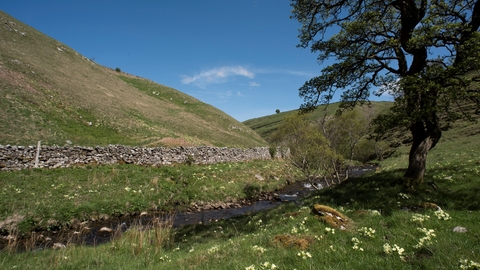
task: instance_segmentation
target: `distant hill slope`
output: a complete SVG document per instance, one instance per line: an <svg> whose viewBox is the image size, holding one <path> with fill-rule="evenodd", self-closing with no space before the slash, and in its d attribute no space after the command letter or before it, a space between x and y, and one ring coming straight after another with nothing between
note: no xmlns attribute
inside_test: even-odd
<svg viewBox="0 0 480 270"><path fill-rule="evenodd" d="M289 115L292 114L298 113L298 110L293 110L291 111L283 112L262 117L258 118L250 119L243 122L246 125L255 131L266 140L269 141L270 136L275 132L282 123L283 119ZM339 108L339 103L331 103L333 104L317 106L319 107L308 115L311 121L317 121L321 120L325 116L330 116L334 114ZM376 115L387 110L394 103L390 102L371 102L370 109ZM363 106L367 108L368 104Z"/></svg>
<svg viewBox="0 0 480 270"><path fill-rule="evenodd" d="M243 124L221 111L190 96L176 90L145 79L126 74L98 65L67 46L43 34L0 11L0 144L31 145L40 140L45 144L54 144L63 145L67 143L86 146L116 144L148 146L205 145L235 147L243 148L268 145L259 135Z"/></svg>

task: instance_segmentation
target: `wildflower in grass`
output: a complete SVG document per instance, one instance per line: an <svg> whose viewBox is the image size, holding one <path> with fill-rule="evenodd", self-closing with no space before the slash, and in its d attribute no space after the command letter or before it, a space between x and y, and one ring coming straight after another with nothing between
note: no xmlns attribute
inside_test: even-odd
<svg viewBox="0 0 480 270"><path fill-rule="evenodd" d="M372 238L376 237L375 236L375 234L376 230L371 228L363 227L358 230L362 236L366 236Z"/></svg>
<svg viewBox="0 0 480 270"><path fill-rule="evenodd" d="M403 193L399 193L398 196L403 199L407 199L406 200L410 199L410 196L407 194Z"/></svg>
<svg viewBox="0 0 480 270"><path fill-rule="evenodd" d="M216 245L212 247L207 250L208 255L209 254L213 254L219 251L220 247L217 245Z"/></svg>
<svg viewBox="0 0 480 270"><path fill-rule="evenodd" d="M415 222L419 222L421 223L426 220L427 220L431 217L430 216L416 213L412 215L411 221Z"/></svg>
<svg viewBox="0 0 480 270"><path fill-rule="evenodd" d="M298 233L298 229L294 226L291 231L292 234L294 234Z"/></svg>
<svg viewBox="0 0 480 270"><path fill-rule="evenodd" d="M304 232L308 232L310 230L303 224L300 225L300 230Z"/></svg>
<svg viewBox="0 0 480 270"><path fill-rule="evenodd" d="M330 245L329 247L334 253L336 251L334 246L332 245Z"/></svg>
<svg viewBox="0 0 480 270"><path fill-rule="evenodd" d="M160 257L159 260L163 262L171 262L171 259L169 259L168 255L164 255Z"/></svg>
<svg viewBox="0 0 480 270"><path fill-rule="evenodd" d="M276 265L269 262L265 262L261 264L260 265L258 269L265 270L271 270L279 268ZM244 270L254 270L256 269L254 264L244 268L246 269Z"/></svg>
<svg viewBox="0 0 480 270"><path fill-rule="evenodd" d="M383 246L384 253L388 254L389 255L393 253L397 253L399 255L400 259L405 260L404 252L404 248L399 247L398 245L394 244L393 247L391 246L387 243L386 242Z"/></svg>
<svg viewBox="0 0 480 270"><path fill-rule="evenodd" d="M132 189L128 187L125 187L125 190L128 192Z"/></svg>
<svg viewBox="0 0 480 270"><path fill-rule="evenodd" d="M352 248L355 250L364 251L364 249L359 246L362 243L358 238L354 237L350 240L354 243L352 244L354 244Z"/></svg>
<svg viewBox="0 0 480 270"><path fill-rule="evenodd" d="M424 233L425 235L424 237L420 238L418 244L413 247L417 249L418 249L424 246L433 244L432 243L432 238L436 236L433 229L422 228L418 228L416 229Z"/></svg>
<svg viewBox="0 0 480 270"><path fill-rule="evenodd" d="M442 210L442 209L439 208L438 210L434 212L435 216L440 220L447 220L451 219L450 215Z"/></svg>
<svg viewBox="0 0 480 270"><path fill-rule="evenodd" d="M264 248L256 245L252 247L253 250L258 252L261 253L263 253L267 250Z"/></svg>
<svg viewBox="0 0 480 270"><path fill-rule="evenodd" d="M335 234L335 229L334 228L326 227L325 229L326 233L330 233Z"/></svg>
<svg viewBox="0 0 480 270"><path fill-rule="evenodd" d="M377 210L367 210L370 215L373 216L381 216L381 213Z"/></svg>
<svg viewBox="0 0 480 270"><path fill-rule="evenodd" d="M480 269L480 263L475 262L471 260L463 259L461 261L460 259L460 264L459 268L461 269L472 270L476 270Z"/></svg>
<svg viewBox="0 0 480 270"><path fill-rule="evenodd" d="M261 269L276 269L277 267L276 265L269 262L263 262L265 263L261 264Z"/></svg>
<svg viewBox="0 0 480 270"><path fill-rule="evenodd" d="M298 256L305 260L308 258L312 258L312 255L308 252L302 251L298 253L297 252L297 256Z"/></svg>
<svg viewBox="0 0 480 270"><path fill-rule="evenodd" d="M383 246L384 253L389 254L393 253L392 252L392 247L387 243L386 242Z"/></svg>

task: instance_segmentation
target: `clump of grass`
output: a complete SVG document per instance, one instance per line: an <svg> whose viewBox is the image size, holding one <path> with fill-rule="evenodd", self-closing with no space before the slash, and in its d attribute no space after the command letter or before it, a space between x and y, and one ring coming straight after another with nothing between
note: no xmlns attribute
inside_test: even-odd
<svg viewBox="0 0 480 270"><path fill-rule="evenodd" d="M123 250L123 252L129 252L132 256L137 256L145 253L157 255L162 253L166 249L173 247L173 232L172 228L173 220L172 215L166 218L162 217L153 217L147 224L143 225L140 219L129 228L125 233L122 233L120 225L115 234L116 238L111 243L110 248L114 250Z"/></svg>

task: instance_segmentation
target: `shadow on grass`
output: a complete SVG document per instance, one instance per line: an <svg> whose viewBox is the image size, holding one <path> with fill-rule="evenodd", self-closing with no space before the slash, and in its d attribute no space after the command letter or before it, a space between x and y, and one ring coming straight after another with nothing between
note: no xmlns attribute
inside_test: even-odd
<svg viewBox="0 0 480 270"><path fill-rule="evenodd" d="M480 179L474 175L466 176L453 182L447 177L439 179L433 179L433 177L425 177L424 183L413 192L407 192L403 187L402 183L403 169L398 169L384 172L376 173L367 176L356 178L351 178L332 188L320 191L310 196L305 201L342 206L348 206L355 209L373 209L381 211L384 214L389 215L392 211L404 208L414 210L426 202L432 202L443 208L461 210L480 210ZM457 167L451 168L430 169L427 175L441 175L445 172L462 171L466 168L461 168Z"/></svg>
<svg viewBox="0 0 480 270"><path fill-rule="evenodd" d="M386 217L399 210L418 211L423 211L422 205L428 202L434 203L446 210L450 209L461 210L480 210L480 180L470 177L453 183L448 179L436 179L432 181L431 177L426 177L424 184L415 191L409 193L403 187L402 183L403 169L374 173L363 177L351 178L333 187L314 192L303 200L303 205L309 207L317 203L337 207L342 206L354 210L364 210L368 209L380 211ZM271 220L278 220L279 215L288 215L297 211L299 206L292 203L288 203L276 208L242 216L207 225L200 225L188 226L178 229L175 242L180 242L184 239L193 239L198 243L211 240L213 238L228 238L245 234L258 233L258 226L251 226L260 220L267 224ZM430 169L428 175L437 175L450 168ZM223 231L224 227L235 228Z"/></svg>

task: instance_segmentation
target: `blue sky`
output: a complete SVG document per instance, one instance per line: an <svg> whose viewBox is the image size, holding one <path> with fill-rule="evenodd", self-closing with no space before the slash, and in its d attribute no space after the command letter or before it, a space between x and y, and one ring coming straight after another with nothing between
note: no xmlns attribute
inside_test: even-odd
<svg viewBox="0 0 480 270"><path fill-rule="evenodd" d="M299 22L289 18L291 13L290 0L141 0L137 1L111 0L5 0L0 6L1 10L72 48L87 57L102 65L146 78L186 93L225 112L240 121L272 114L278 109L282 111L297 109L303 101L298 95L298 89L305 81L318 74L322 68L316 61L316 55L305 49L297 48Z"/></svg>

